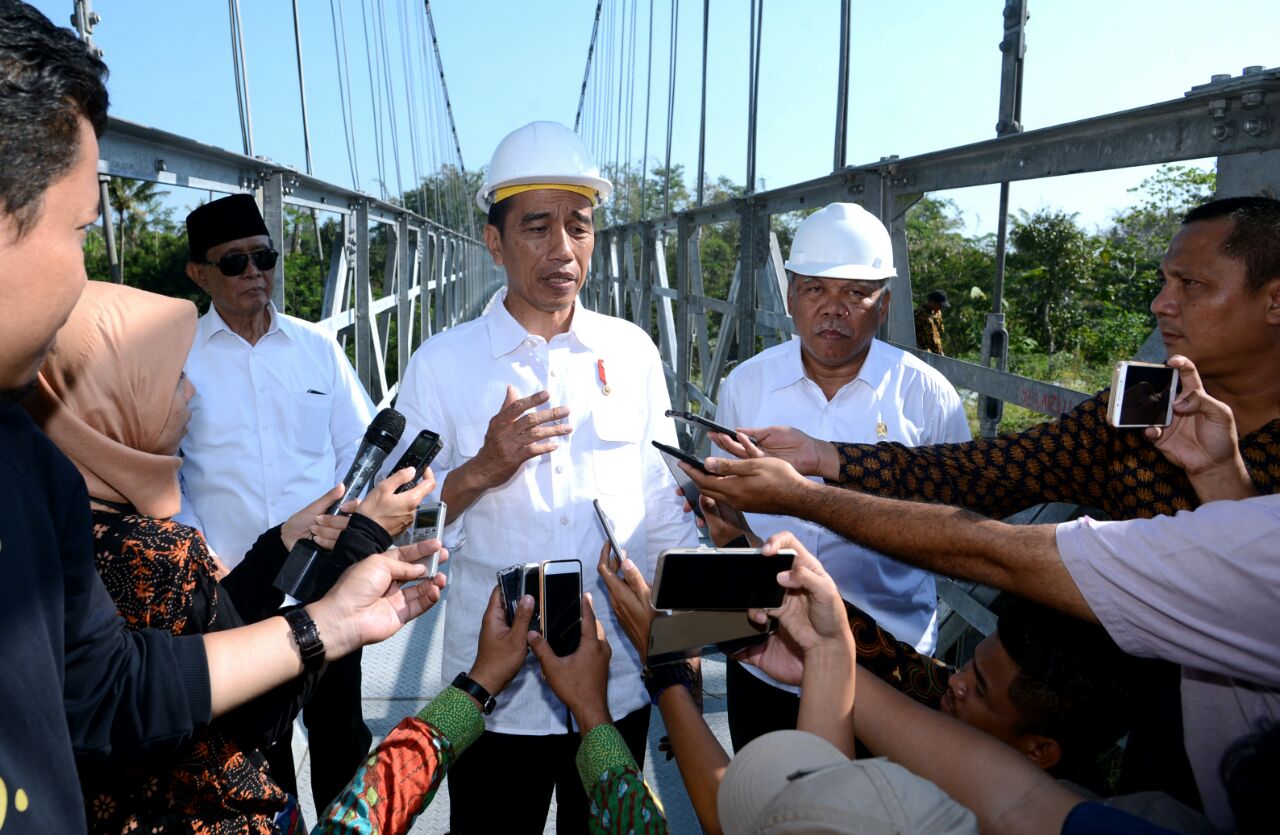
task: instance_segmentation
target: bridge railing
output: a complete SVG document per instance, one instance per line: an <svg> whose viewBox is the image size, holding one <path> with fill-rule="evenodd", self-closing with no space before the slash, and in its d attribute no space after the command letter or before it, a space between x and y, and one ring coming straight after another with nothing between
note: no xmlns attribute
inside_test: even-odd
<svg viewBox="0 0 1280 835"><path fill-rule="evenodd" d="M249 157L169 133L113 118L100 144L99 174L102 181L103 221L109 256L114 261L115 246L106 186L108 177L122 177L217 194L254 193L274 242L279 246L285 239L285 206L294 206L336 221L340 232L331 252L324 287L322 324L344 342L354 341L355 369L374 401L385 405L395 396L399 375L414 348L433 333L476 316L505 280L482 243L400 206L307 175L268 159ZM371 240L376 234L380 229L387 244L382 276L372 276ZM282 311L288 277L283 259L278 265L272 299ZM396 356L388 356L394 324Z"/></svg>
<svg viewBox="0 0 1280 835"><path fill-rule="evenodd" d="M884 221L891 235L898 276L890 281L894 301L880 336L933 365L957 387L977 392L984 434L994 434L1005 401L1054 417L1087 399L1086 393L1008 373L997 351L987 366L918 350L914 329L910 259L905 223L907 210L929 192L1096 171L1216 157L1218 195L1280 194L1280 69L1251 68L1239 77L1221 76L1171 101L906 158L891 157L872 164L845 168L822 178L598 231L591 281L583 297L592 308L629 319L655 336L666 369L673 406L714 416L719 387L729 367L792 335L794 326L786 311L783 259L770 225L774 215L841 202L858 203ZM987 608L994 591L944 580L938 586L944 609L939 648L951 648L972 627L988 635L996 622ZM699 230L728 220L738 222L740 244L735 271L724 299L707 293L703 280ZM1055 522L1080 512L1071 505L1049 505L1030 509L1010 521ZM1152 334L1137 357L1164 359L1157 334ZM684 442L704 452L707 439L689 434ZM712 314L719 320L717 333L709 326ZM1003 334L1003 314L997 315L996 328Z"/></svg>

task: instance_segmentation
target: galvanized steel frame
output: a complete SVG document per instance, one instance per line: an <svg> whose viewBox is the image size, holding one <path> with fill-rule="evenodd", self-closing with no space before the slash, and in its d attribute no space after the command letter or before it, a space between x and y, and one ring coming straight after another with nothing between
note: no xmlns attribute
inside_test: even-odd
<svg viewBox="0 0 1280 835"><path fill-rule="evenodd" d="M278 245L284 241L285 205L332 213L340 224L342 244L332 247L324 289L323 318L318 322L344 341L354 339L355 371L375 402L385 405L393 399L398 387L397 373L388 371L392 358L396 369L404 369L417 342L398 338L396 358L387 357L392 320L398 334L412 334L417 316L418 340L477 315L506 279L495 265L483 243L394 204L316 178L263 158L249 157L113 117L100 143L100 177L116 176L219 193L255 193L273 239ZM387 249L384 272L376 284L370 274L371 228L375 226L386 235ZM287 276L283 259L277 266L273 300L283 310Z"/></svg>

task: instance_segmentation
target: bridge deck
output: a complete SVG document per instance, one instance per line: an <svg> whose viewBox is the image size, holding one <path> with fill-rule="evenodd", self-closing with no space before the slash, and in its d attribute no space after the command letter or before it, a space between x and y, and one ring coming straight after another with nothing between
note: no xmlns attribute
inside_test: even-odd
<svg viewBox="0 0 1280 835"><path fill-rule="evenodd" d="M440 690L440 661L442 657L443 618L448 595L446 590L445 600L389 641L365 649L363 659L363 695L364 715L377 743L406 715L416 712ZM668 762L658 750L658 740L666 733L659 712L653 711L645 769L646 781L661 799L673 832L694 833L701 831L674 761ZM722 655L704 658L705 719L726 750L730 750L725 699L725 664ZM310 778L305 729L299 720L295 727L294 748L306 821L313 825L316 819L310 796ZM432 804L409 831L414 835L447 832L449 807L446 782ZM545 832L554 832L554 799ZM495 787L506 775L495 775Z"/></svg>

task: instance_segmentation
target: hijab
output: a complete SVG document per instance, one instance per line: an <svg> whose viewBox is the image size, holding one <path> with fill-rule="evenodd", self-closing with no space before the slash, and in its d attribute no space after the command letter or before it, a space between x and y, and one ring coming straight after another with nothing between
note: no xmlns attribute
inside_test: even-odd
<svg viewBox="0 0 1280 835"><path fill-rule="evenodd" d="M39 372L36 391L24 402L36 421L83 475L91 498L132 505L140 514L164 519L179 512L181 503L177 474L182 460L170 449L157 449L169 421L179 419L173 406L183 367L195 337L197 313L193 303L102 281L89 281Z"/></svg>

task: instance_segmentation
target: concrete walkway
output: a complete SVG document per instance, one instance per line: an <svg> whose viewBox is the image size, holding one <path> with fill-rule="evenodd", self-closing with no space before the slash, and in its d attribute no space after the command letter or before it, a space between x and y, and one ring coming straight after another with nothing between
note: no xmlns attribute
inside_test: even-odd
<svg viewBox="0 0 1280 835"><path fill-rule="evenodd" d="M388 642L365 649L363 659L363 694L365 719L373 733L375 746L403 717L416 712L440 690L440 662L442 655L443 616L447 606L447 590L443 601ZM655 708L650 726L649 745L644 771L647 782L661 800L673 833L697 833L701 831L674 761L668 762L658 750L658 741L666 732L659 713ZM723 656L711 656L703 661L706 720L726 750L730 750L725 705L725 666ZM449 807L446 780L432 804L410 830L415 835L448 832ZM317 821L310 797L310 779L305 730L299 721L295 726L294 745L304 812L309 825ZM545 831L554 832L554 800ZM497 790L507 775L495 775L494 785Z"/></svg>

